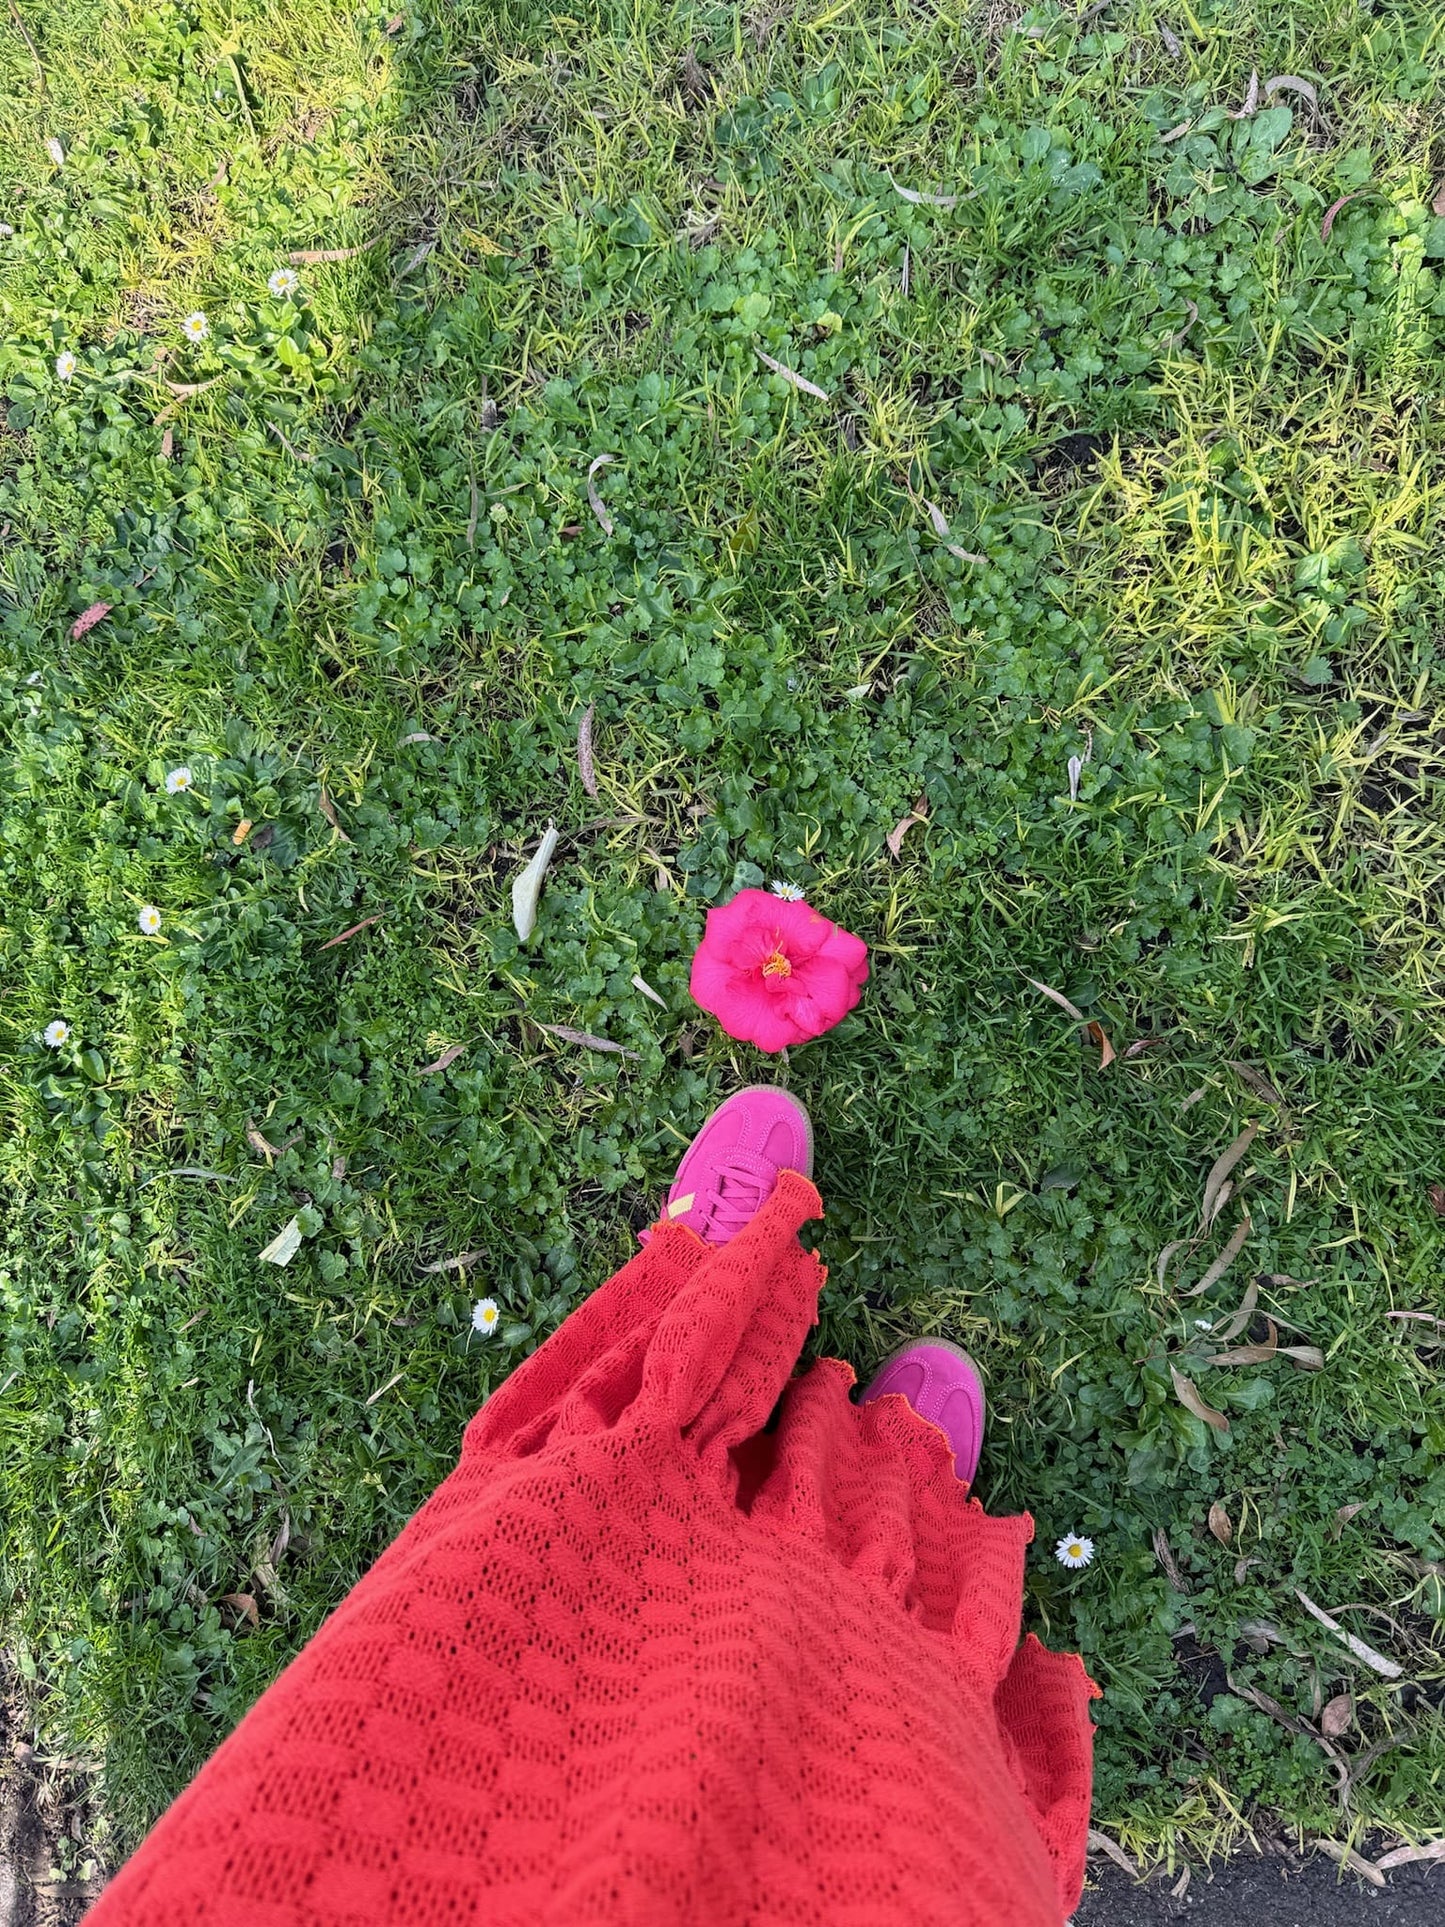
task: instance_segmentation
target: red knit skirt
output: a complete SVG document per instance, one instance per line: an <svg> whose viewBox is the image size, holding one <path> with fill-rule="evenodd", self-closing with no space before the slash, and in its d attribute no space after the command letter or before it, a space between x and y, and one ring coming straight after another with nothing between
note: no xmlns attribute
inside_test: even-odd
<svg viewBox="0 0 1445 1927"><path fill-rule="evenodd" d="M822 1207L811 1184L788 1173L750 1226L720 1250L668 1225L513 1374L470 1423L456 1468L165 1815L91 1911L93 1927L208 1922L234 1927L457 1927L635 1923L637 1927L1059 1927L1082 1886L1091 1766L1090 1683L1079 1660L1018 1639L1028 1518L989 1518L955 1478L944 1437L897 1396L855 1407L849 1367L827 1360L790 1379L824 1273L795 1235Z"/></svg>

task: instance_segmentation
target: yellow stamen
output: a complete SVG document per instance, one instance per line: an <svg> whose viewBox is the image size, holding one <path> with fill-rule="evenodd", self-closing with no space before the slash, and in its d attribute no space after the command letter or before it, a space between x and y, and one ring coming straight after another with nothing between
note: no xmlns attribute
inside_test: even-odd
<svg viewBox="0 0 1445 1927"><path fill-rule="evenodd" d="M792 964L779 947L771 953L762 964L762 974L766 977L775 977L786 978L792 974Z"/></svg>

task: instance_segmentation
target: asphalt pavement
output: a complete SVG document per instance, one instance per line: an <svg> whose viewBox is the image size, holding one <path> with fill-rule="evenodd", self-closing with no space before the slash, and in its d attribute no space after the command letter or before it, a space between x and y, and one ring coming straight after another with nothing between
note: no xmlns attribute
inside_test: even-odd
<svg viewBox="0 0 1445 1927"><path fill-rule="evenodd" d="M1184 1868L1155 1873L1142 1883L1090 1858L1090 1884L1074 1917L1075 1927L1164 1927L1187 1921L1190 1927L1445 1927L1445 1861L1410 1865L1390 1870L1383 1890L1342 1869L1318 1852L1301 1860L1241 1853L1211 1868L1193 1867L1181 1897L1172 1895Z"/></svg>

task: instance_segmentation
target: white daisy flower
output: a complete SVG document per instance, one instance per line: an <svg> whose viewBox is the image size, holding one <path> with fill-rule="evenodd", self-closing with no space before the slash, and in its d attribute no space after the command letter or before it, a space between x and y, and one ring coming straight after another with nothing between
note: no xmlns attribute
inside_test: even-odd
<svg viewBox="0 0 1445 1927"><path fill-rule="evenodd" d="M189 790L192 786L193 780L192 772L188 766L180 766L168 772L165 782L166 792L172 795Z"/></svg>
<svg viewBox="0 0 1445 1927"><path fill-rule="evenodd" d="M487 1298L475 1302L472 1311L472 1330L483 1336L489 1336L495 1331L500 1319L500 1309L494 1300Z"/></svg>
<svg viewBox="0 0 1445 1927"><path fill-rule="evenodd" d="M181 323L182 332L190 341L199 342L205 339L209 332L209 324L205 315L199 310L186 316Z"/></svg>
<svg viewBox="0 0 1445 1927"><path fill-rule="evenodd" d="M774 880L770 886L771 893L776 897L784 901L793 902L802 901L806 895L803 888L795 884L782 880Z"/></svg>
<svg viewBox="0 0 1445 1927"><path fill-rule="evenodd" d="M274 271L267 280L267 289L276 298L288 297L296 292L300 284L300 278L297 272L288 266Z"/></svg>
<svg viewBox="0 0 1445 1927"><path fill-rule="evenodd" d="M1202 1332L1209 1332L1213 1330L1213 1326L1210 1320L1203 1318L1197 1318L1194 1322L1196 1329Z"/></svg>
<svg viewBox="0 0 1445 1927"><path fill-rule="evenodd" d="M54 367L56 376L63 381L69 381L75 374L78 365L76 355L71 351L67 350L60 353L55 360Z"/></svg>
<svg viewBox="0 0 1445 1927"><path fill-rule="evenodd" d="M53 1049L58 1049L68 1041L72 1028L63 1020L58 1019L51 1022L46 1028L43 1034L44 1044Z"/></svg>
<svg viewBox="0 0 1445 1927"><path fill-rule="evenodd" d="M15 230L11 224L4 222L0 222L0 238L9 238L13 237Z"/></svg>
<svg viewBox="0 0 1445 1927"><path fill-rule="evenodd" d="M1071 1570L1082 1569L1090 1564L1094 1556L1094 1543L1091 1539L1076 1535L1068 1535L1058 1541L1054 1554L1061 1564Z"/></svg>
<svg viewBox="0 0 1445 1927"><path fill-rule="evenodd" d="M41 683L43 679L43 671L39 670L35 670L28 675L25 679L27 686L33 687Z"/></svg>
<svg viewBox="0 0 1445 1927"><path fill-rule="evenodd" d="M158 934L162 924L162 914L155 905L145 905L140 909L137 919L138 926L142 933L149 936Z"/></svg>

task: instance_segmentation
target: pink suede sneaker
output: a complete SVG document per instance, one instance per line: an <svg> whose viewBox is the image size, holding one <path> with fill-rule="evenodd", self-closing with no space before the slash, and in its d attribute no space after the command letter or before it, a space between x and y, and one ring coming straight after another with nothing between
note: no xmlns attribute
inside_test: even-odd
<svg viewBox="0 0 1445 1927"><path fill-rule="evenodd" d="M728 1098L708 1118L684 1154L663 1209L661 1221L686 1224L710 1245L722 1245L746 1225L770 1195L782 1170L789 1169L811 1178L813 1163L813 1130L805 1107L787 1092L774 1086L749 1087ZM644 1231L640 1241L647 1243L652 1233Z"/></svg>
<svg viewBox="0 0 1445 1927"><path fill-rule="evenodd" d="M971 1485L977 1469L985 1424L985 1396L979 1372L967 1353L945 1340L932 1339L908 1344L885 1362L859 1398L862 1405L888 1394L902 1394L917 1413L942 1430L952 1446L957 1477Z"/></svg>

